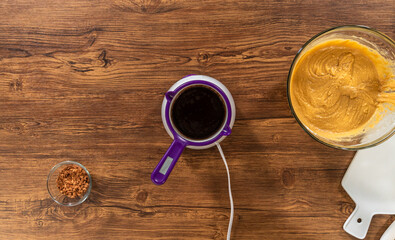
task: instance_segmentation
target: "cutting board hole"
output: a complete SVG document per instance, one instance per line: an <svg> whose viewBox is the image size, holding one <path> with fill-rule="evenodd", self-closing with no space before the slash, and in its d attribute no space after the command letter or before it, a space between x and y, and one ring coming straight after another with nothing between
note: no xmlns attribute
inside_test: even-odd
<svg viewBox="0 0 395 240"><path fill-rule="evenodd" d="M361 223L362 221L361 217L360 219L359 217L357 220L358 223Z"/></svg>

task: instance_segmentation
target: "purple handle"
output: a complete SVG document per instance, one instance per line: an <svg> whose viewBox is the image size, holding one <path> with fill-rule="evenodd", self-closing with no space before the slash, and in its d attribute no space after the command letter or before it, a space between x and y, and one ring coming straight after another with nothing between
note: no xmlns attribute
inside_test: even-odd
<svg viewBox="0 0 395 240"><path fill-rule="evenodd" d="M151 181L157 185L161 185L165 183L167 179L175 165L178 159L186 146L186 142L181 139L177 138L175 138L173 142L158 164L154 170L151 175Z"/></svg>

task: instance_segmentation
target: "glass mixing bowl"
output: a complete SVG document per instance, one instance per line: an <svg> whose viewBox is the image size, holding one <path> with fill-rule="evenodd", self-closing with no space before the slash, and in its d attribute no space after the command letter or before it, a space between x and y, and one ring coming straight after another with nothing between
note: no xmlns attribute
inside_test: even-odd
<svg viewBox="0 0 395 240"><path fill-rule="evenodd" d="M291 82L295 67L301 57L310 49L318 44L328 40L337 39L348 39L356 41L376 51L389 62L393 75L391 81L395 81L395 44L393 40L378 31L365 26L341 26L330 29L318 34L305 43L296 55L293 61L288 75L287 86L287 93L289 105L293 115L302 128L312 137L319 142L331 147L348 150L357 150L377 145L389 138L395 133L395 112L393 106L380 114L384 115L381 120L371 128L367 128L363 133L358 135L334 139L321 136L308 127L303 122L299 116L298 118L298 113L293 106L291 95Z"/></svg>
<svg viewBox="0 0 395 240"><path fill-rule="evenodd" d="M91 176L86 168L81 164L77 162L71 161L65 161L60 163L59 163L52 168L47 178L47 186L48 192L53 200L57 203L64 206L75 206L80 204L85 201L88 197L91 191L92 185L92 181ZM56 182L60 172L65 168L68 166L78 166L82 168L87 174L89 179L89 186L87 190L83 196L78 196L74 198L70 198L62 194L58 188Z"/></svg>

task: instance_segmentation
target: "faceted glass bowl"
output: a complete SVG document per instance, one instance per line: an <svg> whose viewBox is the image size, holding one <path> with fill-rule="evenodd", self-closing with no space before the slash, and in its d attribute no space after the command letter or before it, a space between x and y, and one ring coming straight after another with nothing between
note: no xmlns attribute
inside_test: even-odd
<svg viewBox="0 0 395 240"><path fill-rule="evenodd" d="M77 162L71 161L65 161L60 163L59 163L52 168L47 178L47 186L48 192L52 199L57 203L64 206L75 206L80 204L85 201L88 197L91 191L92 185L92 181L91 176L87 169L81 164ZM89 179L89 186L85 194L81 197L77 196L76 198L70 198L62 194L58 188L56 182L60 172L67 166L78 166L82 168L87 174Z"/></svg>

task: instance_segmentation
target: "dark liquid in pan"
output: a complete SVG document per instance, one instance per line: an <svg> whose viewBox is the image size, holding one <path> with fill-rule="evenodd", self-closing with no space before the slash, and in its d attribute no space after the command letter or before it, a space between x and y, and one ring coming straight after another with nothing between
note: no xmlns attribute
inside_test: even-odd
<svg viewBox="0 0 395 240"><path fill-rule="evenodd" d="M207 139L211 137L220 130L226 118L226 110L224 102L218 93L208 87L200 86L194 86L186 89L176 98L171 110L171 118L174 125L181 134L190 139L197 140Z"/></svg>

